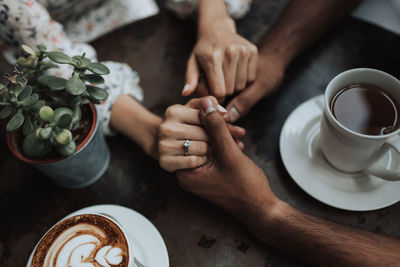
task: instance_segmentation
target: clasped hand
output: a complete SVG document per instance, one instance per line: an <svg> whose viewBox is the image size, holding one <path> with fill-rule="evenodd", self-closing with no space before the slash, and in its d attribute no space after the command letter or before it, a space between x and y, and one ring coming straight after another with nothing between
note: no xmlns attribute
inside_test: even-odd
<svg viewBox="0 0 400 267"><path fill-rule="evenodd" d="M159 138L158 145L160 166L169 171L177 171L177 177L182 188L203 198L221 207L244 220L251 217L254 223L254 216L266 216L259 211L271 210L278 201L270 189L267 178L261 169L246 156L242 152L243 144L236 139L243 137L245 133L244 129L226 123L214 97L206 97L202 99L194 99L185 106L176 105L167 110L164 121L159 128ZM183 155L183 143L186 138L192 141L190 148L190 156Z"/></svg>

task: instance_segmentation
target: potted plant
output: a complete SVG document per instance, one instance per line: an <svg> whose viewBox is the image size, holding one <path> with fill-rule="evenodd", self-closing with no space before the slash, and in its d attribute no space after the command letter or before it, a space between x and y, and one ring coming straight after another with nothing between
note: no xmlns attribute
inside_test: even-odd
<svg viewBox="0 0 400 267"><path fill-rule="evenodd" d="M98 104L107 99L108 95L104 89L95 86L104 82L102 75L109 74L108 68L100 63L91 62L85 55L71 57L59 51L47 51L43 45L37 45L38 52L23 44L22 48L27 55L18 59L13 75L6 75L6 84L0 84L0 119L8 119L6 126L6 136L8 145L13 154L21 160L34 166L54 180L59 185L69 188L78 188L86 186L98 180L106 170L110 160L109 151L98 123L96 110L94 104ZM68 64L73 66L72 76L68 80L60 77L45 74L46 70L58 67L58 64Z"/></svg>

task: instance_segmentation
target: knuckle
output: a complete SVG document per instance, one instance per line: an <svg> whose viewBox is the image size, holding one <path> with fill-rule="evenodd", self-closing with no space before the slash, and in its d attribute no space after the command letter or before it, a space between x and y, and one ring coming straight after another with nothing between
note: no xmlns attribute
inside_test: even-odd
<svg viewBox="0 0 400 267"><path fill-rule="evenodd" d="M206 143L201 143L199 147L200 154L207 154L209 150L208 144Z"/></svg>
<svg viewBox="0 0 400 267"><path fill-rule="evenodd" d="M245 82L241 81L237 83L236 88L237 90L241 90L245 89Z"/></svg>
<svg viewBox="0 0 400 267"><path fill-rule="evenodd" d="M168 123L164 123L160 125L159 128L160 137L167 137L173 134L174 130L173 131L173 127L171 127Z"/></svg>
<svg viewBox="0 0 400 267"><path fill-rule="evenodd" d="M197 165L197 157L193 156L191 156L188 160L188 167L191 168L195 168Z"/></svg>
<svg viewBox="0 0 400 267"><path fill-rule="evenodd" d="M161 156L159 159L159 161L160 167L168 171L170 171L168 167L167 161L166 161L165 157Z"/></svg>
<svg viewBox="0 0 400 267"><path fill-rule="evenodd" d="M158 149L160 154L164 154L169 150L169 146L167 141L165 140L160 140L158 143Z"/></svg>
<svg viewBox="0 0 400 267"><path fill-rule="evenodd" d="M226 54L229 58L233 58L237 52L237 45L229 45L227 48L225 54L226 52Z"/></svg>
<svg viewBox="0 0 400 267"><path fill-rule="evenodd" d="M252 44L250 46L250 51L254 54L258 54L258 47L256 45Z"/></svg>
<svg viewBox="0 0 400 267"><path fill-rule="evenodd" d="M216 62L221 57L221 53L220 49L215 49L207 53L207 55L208 59L212 62Z"/></svg>
<svg viewBox="0 0 400 267"><path fill-rule="evenodd" d="M225 92L224 90L216 89L218 90L214 90L213 95L216 99L217 98L225 97ZM217 102L218 104L218 101Z"/></svg>
<svg viewBox="0 0 400 267"><path fill-rule="evenodd" d="M181 113L182 107L179 105L174 105L169 107L168 107L165 113L165 116L168 118L176 118Z"/></svg>
<svg viewBox="0 0 400 267"><path fill-rule="evenodd" d="M238 51L241 57L245 56L247 54L247 50L245 46L240 46L238 49Z"/></svg>

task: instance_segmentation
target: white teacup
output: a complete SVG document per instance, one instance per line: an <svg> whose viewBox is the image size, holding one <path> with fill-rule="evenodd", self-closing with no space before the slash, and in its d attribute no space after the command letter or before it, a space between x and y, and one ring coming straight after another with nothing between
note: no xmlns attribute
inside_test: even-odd
<svg viewBox="0 0 400 267"><path fill-rule="evenodd" d="M375 85L385 89L400 103L400 81L394 77L384 72L378 70L366 68L359 68L346 71L338 75L329 83L325 92L324 101L324 110L321 123L321 145L322 151L327 161L334 167L341 171L353 173L360 172L365 172L383 179L392 181L396 181L400 180L400 171L393 170L386 168L377 162L392 148L396 153L391 154L396 157L400 157L400 127L390 133L383 135L367 135L355 132L343 126L334 116L330 108L330 104L334 96L342 89L349 85L359 83L366 83Z"/></svg>
<svg viewBox="0 0 400 267"><path fill-rule="evenodd" d="M93 266L109 266L115 264L121 264L121 260L127 256L127 267L133 267L135 262L133 252L132 245L126 233L120 224L113 218L107 214L95 213L84 213L86 214L71 215L61 220L48 230L35 247L26 266L32 267L36 251L40 247L44 247L44 252L46 265L50 262L57 262L58 267L60 262L63 266L91 266L91 261L87 261L86 257L93 257ZM94 227L91 223L89 228L85 222L66 228L60 232L56 227L63 229L59 226L83 216L96 216L98 224ZM116 229L115 231L120 233L120 240L125 244L123 248L107 242L106 238L102 235L111 229ZM72 258L82 259L86 262L80 262L71 263ZM40 246L41 242L47 239L51 245ZM108 219L109 223L103 224L100 222ZM109 225L108 228L103 228L99 225ZM123 257L121 255L122 250L126 250ZM48 235L57 237L54 239L49 237ZM46 241L43 243L48 244ZM92 227L97 229L91 229Z"/></svg>

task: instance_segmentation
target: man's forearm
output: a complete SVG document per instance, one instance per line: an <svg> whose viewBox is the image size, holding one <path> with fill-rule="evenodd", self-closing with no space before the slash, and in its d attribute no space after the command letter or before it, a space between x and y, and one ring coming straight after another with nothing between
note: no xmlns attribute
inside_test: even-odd
<svg viewBox="0 0 400 267"><path fill-rule="evenodd" d="M283 60L286 67L295 56L324 33L328 28L341 19L359 4L362 0L325 0L321 1L309 0L292 0L287 6L277 21L271 29L260 41L260 53L278 53Z"/></svg>
<svg viewBox="0 0 400 267"><path fill-rule="evenodd" d="M261 240L286 252L297 257L305 262L315 265L322 266L394 266L400 264L400 240L337 224L305 214L294 209L283 202L279 201L275 208L267 207L264 209L266 215L258 222L251 226L254 232Z"/></svg>

